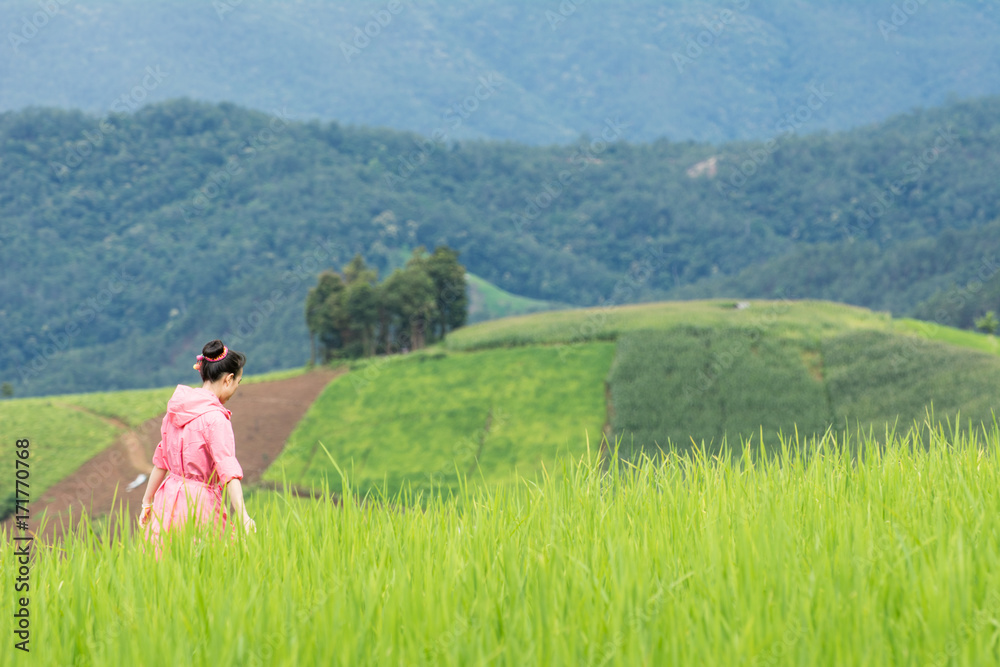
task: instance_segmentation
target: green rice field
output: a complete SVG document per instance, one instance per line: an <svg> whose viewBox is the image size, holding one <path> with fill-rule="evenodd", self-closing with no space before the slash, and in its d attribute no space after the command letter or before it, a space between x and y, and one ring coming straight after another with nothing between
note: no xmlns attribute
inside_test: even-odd
<svg viewBox="0 0 1000 667"><path fill-rule="evenodd" d="M624 452L645 448L649 451L704 443L713 452L725 441L778 432L822 435L828 429L883 429L887 423L905 428L929 415L946 422L959 421L971 429L992 421L994 411L1000 404L1000 357L923 338L861 329L815 338L794 335L794 331L775 335L744 328L679 326L674 328L626 333L619 338L609 378L613 407L612 431L625 439Z"/></svg>
<svg viewBox="0 0 1000 667"><path fill-rule="evenodd" d="M455 489L461 476L478 482L499 483L513 479L515 474L529 478L555 465L560 456L581 454L587 435L599 443L606 413L603 379L614 355L613 343L591 343L572 346L573 364L564 362L564 350L547 347L526 347L455 354L433 351L359 364L350 373L332 382L315 402L290 437L284 451L265 474L265 479L315 486L325 483L339 492L341 476L323 450L329 451L337 464L350 474L358 490L441 487Z"/></svg>
<svg viewBox="0 0 1000 667"><path fill-rule="evenodd" d="M343 479L343 505L293 498L281 493L256 493L248 502L259 531L235 544L181 533L159 561L141 549L139 538L111 521L53 545L37 544L31 577L31 657L14 652L9 634L0 665L605 665L988 665L1000 659L1000 436L995 424L978 431L950 433L929 429L843 441L832 435L808 442L766 439L761 453L747 457L739 447L713 456L694 451L602 467L593 453L563 459L555 471L536 480L498 486L462 484L458 495L427 495L415 511L413 497L364 502ZM12 618L13 594L0 596L0 618ZM3 554L14 549L7 533L0 535Z"/></svg>

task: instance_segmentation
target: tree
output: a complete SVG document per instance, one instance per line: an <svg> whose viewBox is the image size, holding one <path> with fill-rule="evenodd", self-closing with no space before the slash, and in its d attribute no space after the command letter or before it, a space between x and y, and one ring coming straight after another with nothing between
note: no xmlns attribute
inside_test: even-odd
<svg viewBox="0 0 1000 667"><path fill-rule="evenodd" d="M404 269L396 269L386 281L383 287L383 300L390 319L395 323L394 331L398 347L422 348L426 343L427 325L433 321L437 313L437 304L434 283L427 271L425 249L421 247L416 249ZM405 340L409 345L402 344L400 340Z"/></svg>
<svg viewBox="0 0 1000 667"><path fill-rule="evenodd" d="M369 268L360 254L355 255L349 263L343 268L343 277L345 284L349 285L359 281L368 283L372 285L376 283L378 274L376 270Z"/></svg>
<svg viewBox="0 0 1000 667"><path fill-rule="evenodd" d="M359 339L364 356L373 356L375 352L375 330L379 317L379 307L376 288L367 281L358 280L348 285L343 297L343 310L350 329Z"/></svg>
<svg viewBox="0 0 1000 667"><path fill-rule="evenodd" d="M975 324L976 328L989 334L995 334L1000 326L1000 322L998 322L996 314L994 311L988 311L984 316L976 320Z"/></svg>
<svg viewBox="0 0 1000 667"><path fill-rule="evenodd" d="M413 343L413 349L421 349L426 345L428 326L432 327L438 315L436 286L429 272L429 260L424 246L419 246L413 252L403 272L402 292L404 317L408 320L410 337Z"/></svg>
<svg viewBox="0 0 1000 667"><path fill-rule="evenodd" d="M358 357L409 349L419 349L465 323L467 315L465 268L457 262L458 253L447 247L438 247L431 256L422 245L415 249L403 269L397 269L381 284L377 282L377 271L368 267L361 255L355 255L344 268L342 276L328 270L320 275L317 286L309 291L306 303L306 316L314 359L318 347L325 363L333 356Z"/></svg>
<svg viewBox="0 0 1000 667"><path fill-rule="evenodd" d="M311 359L315 362L317 347L315 340L319 343L324 363L330 360L332 351L342 346L343 342L340 326L341 325L340 300L345 288L342 278L333 271L325 271L319 275L317 286L311 289L307 295L305 311L307 327L310 333L311 349Z"/></svg>
<svg viewBox="0 0 1000 667"><path fill-rule="evenodd" d="M404 310L402 302L405 278L401 269L396 269L379 287L379 311L381 347L387 355L394 349L399 352L405 347L409 347L409 334L407 330Z"/></svg>
<svg viewBox="0 0 1000 667"><path fill-rule="evenodd" d="M14 389L10 382L4 382L0 387L0 394L4 398L11 398L14 394Z"/></svg>
<svg viewBox="0 0 1000 667"><path fill-rule="evenodd" d="M465 267L458 262L458 252L446 246L435 247L434 253L426 260L427 271L434 283L436 295L437 315L432 333L437 338L443 339L447 332L464 325L468 315L468 300L465 276Z"/></svg>

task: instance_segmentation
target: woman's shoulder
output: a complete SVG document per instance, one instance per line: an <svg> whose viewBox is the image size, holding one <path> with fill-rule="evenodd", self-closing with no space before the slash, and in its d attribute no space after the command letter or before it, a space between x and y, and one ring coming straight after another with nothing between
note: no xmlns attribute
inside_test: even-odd
<svg viewBox="0 0 1000 667"><path fill-rule="evenodd" d="M213 425L228 425L231 421L231 411L221 407L220 408L209 410L202 414L192 421L192 425L199 427L205 427Z"/></svg>

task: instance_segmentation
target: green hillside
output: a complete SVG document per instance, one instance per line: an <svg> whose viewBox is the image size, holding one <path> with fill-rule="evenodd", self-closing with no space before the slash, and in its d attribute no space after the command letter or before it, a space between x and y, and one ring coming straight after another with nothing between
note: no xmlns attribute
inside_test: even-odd
<svg viewBox="0 0 1000 667"><path fill-rule="evenodd" d="M661 302L613 309L566 310L492 321L457 330L439 350L363 364L330 385L293 434L288 447L266 476L271 479L339 489L343 470L360 491L439 488L454 488L461 472L492 482L508 479L513 468L529 477L544 464L550 470L558 452L579 455L586 449L585 429L595 449L603 431L621 442L621 456L702 444L710 454L746 441L773 440L780 433L806 441L828 431L873 431L877 437L898 425L900 431L930 421L979 430L1000 406L1000 355L981 351L996 345L992 337L891 319L888 315L826 302L758 302Z"/></svg>
<svg viewBox="0 0 1000 667"><path fill-rule="evenodd" d="M1000 346L994 338L828 302L703 301L654 303L609 309L562 310L490 321L460 329L443 344L417 353L356 362L350 372L331 383L301 421L266 479L339 490L341 479L333 458L359 491L456 490L461 476L494 484L553 470L564 455L580 456L589 441L596 452L604 436L621 440L621 455L701 443L711 452L747 440L758 443L781 433L807 439L827 431L905 429L933 414L933 420L966 426L991 422L1000 402ZM172 387L154 390L54 396L0 401L0 431L32 441L32 489L36 497L114 441L122 431L162 412ZM247 381L266 381L298 371L249 377ZM9 498L10 484L0 485L0 498ZM13 440L0 449L12 456Z"/></svg>
<svg viewBox="0 0 1000 667"><path fill-rule="evenodd" d="M453 247L467 270L506 292L548 302L612 306L677 296L825 298L963 326L988 310L1000 310L997 263L1000 211L993 175L1000 169L1000 97L896 117L880 125L837 134L784 137L744 183L737 176L767 144L626 143L623 125L574 146L545 147L469 142L432 147L415 135L315 122L298 123L236 108L175 101L103 118L43 109L0 114L0 294L0 382L12 382L17 396L162 386L184 380L191 342L223 336L263 371L304 365L310 347L303 314L305 295L322 269L343 266L357 252L384 277L418 245ZM926 309L940 295L950 307Z"/></svg>
<svg viewBox="0 0 1000 667"><path fill-rule="evenodd" d="M841 130L881 121L891 115L960 98L1000 93L1000 68L995 37L1000 31L1000 16L994 3L974 0L922 1L900 15L893 2L750 0L581 2L402 0L392 3L355 0L272 3L264 0L174 1L150 6L118 0L92 0L85 4L60 2L51 18L42 12L40 30L30 24L41 7L32 0L0 1L5 57L0 60L0 111L38 105L77 108L100 114L181 96L216 102L232 102L260 110L287 109L294 117L405 129L429 136L437 129L451 139L486 138L545 145L574 140L583 133L598 135L609 117L630 120L629 140L722 141L771 138L780 130L781 120L808 103L814 88L829 96L816 110L808 110L800 131Z"/></svg>
<svg viewBox="0 0 1000 667"><path fill-rule="evenodd" d="M897 427L903 431L928 419L974 426L993 423L994 412L1000 410L1000 391L995 380L1000 372L1000 358L928 341L916 346L911 338L882 331L830 332L819 339L792 335L770 336L751 329L682 327L668 331L643 331L621 337L610 379L614 409L613 431L625 438L624 452L705 444L710 451L717 451L727 439L732 447L747 439L757 443L778 433L807 439L820 436L830 427L837 431L874 431L877 436Z"/></svg>
<svg viewBox="0 0 1000 667"><path fill-rule="evenodd" d="M472 274L467 274L467 281L469 293L468 324L518 315L564 308L566 305L519 296L506 291Z"/></svg>
<svg viewBox="0 0 1000 667"><path fill-rule="evenodd" d="M54 396L0 401L0 433L4 434L0 446L0 455L11 461L15 459L15 441L25 439L30 441L30 498L39 499L45 491L109 446L125 431L163 412L172 387L151 390ZM13 472L0 478L0 517L5 517L12 507L15 485Z"/></svg>
<svg viewBox="0 0 1000 667"><path fill-rule="evenodd" d="M462 477L494 483L534 477L545 468L552 470L561 455L577 455L588 434L597 447L604 424L605 398L602 378L615 352L612 344L579 345L574 351L574 364L566 364L560 350L548 347L530 347L455 354L434 351L363 364L334 382L319 397L290 438L286 448L264 477L317 486L325 482L333 490L341 491L341 479L323 445L361 493L385 488L392 494L406 484L414 489L436 488L456 490Z"/></svg>

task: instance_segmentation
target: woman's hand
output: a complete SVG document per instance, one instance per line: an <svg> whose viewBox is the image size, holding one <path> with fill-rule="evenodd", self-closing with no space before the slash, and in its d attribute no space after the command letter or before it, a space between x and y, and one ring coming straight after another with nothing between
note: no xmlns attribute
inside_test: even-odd
<svg viewBox="0 0 1000 667"><path fill-rule="evenodd" d="M251 532L256 533L256 526L253 520L248 514L244 514L243 521L244 528L247 534Z"/></svg>
<svg viewBox="0 0 1000 667"><path fill-rule="evenodd" d="M163 482L167 474L167 470L154 465L150 473L146 489L142 501L142 507L139 518L139 523L140 527L145 527L150 521L152 513L153 500L156 492Z"/></svg>

